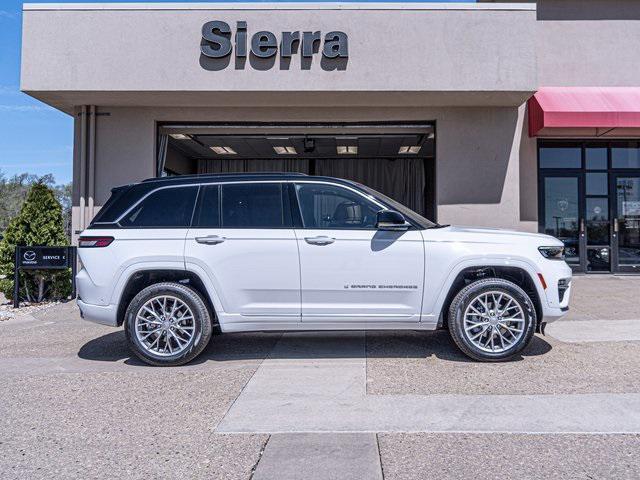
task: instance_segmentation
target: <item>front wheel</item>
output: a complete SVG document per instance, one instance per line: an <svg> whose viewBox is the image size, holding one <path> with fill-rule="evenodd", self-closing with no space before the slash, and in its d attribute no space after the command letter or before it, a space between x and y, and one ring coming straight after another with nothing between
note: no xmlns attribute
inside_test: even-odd
<svg viewBox="0 0 640 480"><path fill-rule="evenodd" d="M504 279L490 278L473 282L461 290L452 301L449 311L448 327L452 338L461 351L471 358L480 361L501 361L511 358L527 346L533 337L537 319L534 305L525 291L517 285Z"/></svg>
<svg viewBox="0 0 640 480"><path fill-rule="evenodd" d="M212 324L208 309L200 295L187 286L171 282L153 284L139 292L130 303L125 314L125 329L127 338L134 353L145 362L157 366L176 366L189 362L202 352L207 345L212 335Z"/></svg>

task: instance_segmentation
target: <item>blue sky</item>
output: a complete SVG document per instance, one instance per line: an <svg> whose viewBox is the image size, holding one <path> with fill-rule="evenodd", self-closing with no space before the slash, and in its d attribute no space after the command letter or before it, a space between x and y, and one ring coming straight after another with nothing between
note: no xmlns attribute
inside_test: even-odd
<svg viewBox="0 0 640 480"><path fill-rule="evenodd" d="M8 176L25 172L41 175L48 173L53 173L58 184L71 181L73 135L72 118L24 94L19 91L20 77L21 18L22 2L14 0L1 0L0 6L0 171ZM59 3L50 1L41 0L36 3ZM66 3L83 3L78 1L66 0ZM118 1L110 2L97 2L93 3L123 3ZM439 0L449 2L458 0ZM154 0L158 2L171 0Z"/></svg>

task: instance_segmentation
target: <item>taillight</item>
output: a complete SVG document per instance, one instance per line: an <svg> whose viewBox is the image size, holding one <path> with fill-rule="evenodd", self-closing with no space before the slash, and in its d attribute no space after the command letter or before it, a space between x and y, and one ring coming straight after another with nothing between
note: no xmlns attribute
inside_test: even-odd
<svg viewBox="0 0 640 480"><path fill-rule="evenodd" d="M112 243L114 239L113 237L80 237L78 243L79 248L97 248L106 247Z"/></svg>

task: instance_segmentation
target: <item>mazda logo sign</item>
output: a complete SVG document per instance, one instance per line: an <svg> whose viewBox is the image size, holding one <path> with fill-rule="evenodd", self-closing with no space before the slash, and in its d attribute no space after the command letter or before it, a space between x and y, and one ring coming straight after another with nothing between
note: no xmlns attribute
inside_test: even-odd
<svg viewBox="0 0 640 480"><path fill-rule="evenodd" d="M30 262L35 260L36 258L36 254L35 252L30 250L31 251L28 251L24 252L23 257L25 261L29 261Z"/></svg>

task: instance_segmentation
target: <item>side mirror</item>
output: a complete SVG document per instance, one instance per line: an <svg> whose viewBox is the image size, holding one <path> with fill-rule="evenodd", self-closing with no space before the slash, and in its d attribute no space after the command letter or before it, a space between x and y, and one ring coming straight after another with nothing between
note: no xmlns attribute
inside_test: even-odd
<svg viewBox="0 0 640 480"><path fill-rule="evenodd" d="M403 215L397 211L389 210L380 210L377 214L376 228L380 230L399 231L406 231L411 226L406 221Z"/></svg>

